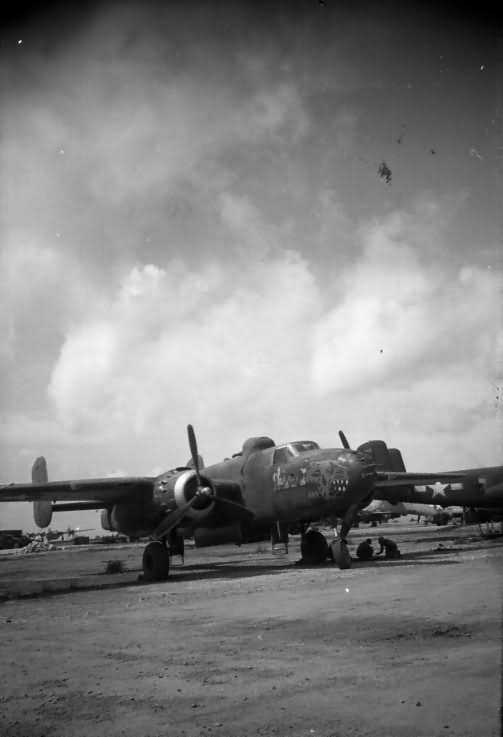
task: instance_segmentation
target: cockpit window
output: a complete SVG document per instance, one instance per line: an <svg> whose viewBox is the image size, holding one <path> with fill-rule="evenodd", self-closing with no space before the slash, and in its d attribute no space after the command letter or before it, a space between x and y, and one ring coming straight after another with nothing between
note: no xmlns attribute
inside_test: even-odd
<svg viewBox="0 0 503 737"><path fill-rule="evenodd" d="M315 450L319 450L318 444L312 441L297 441L280 447L275 450L273 462L275 465L287 463L296 457L301 453Z"/></svg>
<svg viewBox="0 0 503 737"><path fill-rule="evenodd" d="M317 443L313 441L301 441L290 444L294 450L299 453L308 451L319 450L319 447Z"/></svg>
<svg viewBox="0 0 503 737"><path fill-rule="evenodd" d="M276 465L283 464L289 462L294 456L294 455L288 446L284 446L275 450L273 462Z"/></svg>

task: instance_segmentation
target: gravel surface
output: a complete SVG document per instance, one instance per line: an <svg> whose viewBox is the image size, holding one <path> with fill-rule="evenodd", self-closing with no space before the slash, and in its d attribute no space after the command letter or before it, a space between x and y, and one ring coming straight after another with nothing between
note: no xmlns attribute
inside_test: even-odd
<svg viewBox="0 0 503 737"><path fill-rule="evenodd" d="M176 565L168 582L147 585L138 581L142 546L70 549L24 556L0 557L0 737L139 737L246 737L253 735L336 737L358 736L401 737L447 735L485 737L500 735L501 673L501 575L503 567L503 540L481 541L472 528L389 528L355 530L352 535L355 545L362 536L394 535L403 552L402 560L356 563L350 571L340 571L329 564L318 568L297 566L298 540L288 555L271 553L267 543L187 551L186 566ZM109 577L103 573L107 560L122 559L126 572Z"/></svg>

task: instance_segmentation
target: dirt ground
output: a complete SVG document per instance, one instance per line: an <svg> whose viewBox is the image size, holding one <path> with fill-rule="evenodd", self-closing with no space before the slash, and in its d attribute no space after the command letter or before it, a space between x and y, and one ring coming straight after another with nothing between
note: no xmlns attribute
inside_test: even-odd
<svg viewBox="0 0 503 737"><path fill-rule="evenodd" d="M395 528L381 530L397 539L404 556L399 560L356 563L350 571L340 571L329 564L319 567L297 567L298 540L287 555L271 552L267 543L188 551L185 566L175 565L168 582L147 585L137 582L142 546L71 549L31 555L0 557L0 737L158 737L245 737L256 735L335 737L433 737L437 735L484 737L500 735L503 540L480 541L472 528ZM122 559L127 571L108 577L103 572L107 559ZM353 541L379 533L369 528L352 532Z"/></svg>

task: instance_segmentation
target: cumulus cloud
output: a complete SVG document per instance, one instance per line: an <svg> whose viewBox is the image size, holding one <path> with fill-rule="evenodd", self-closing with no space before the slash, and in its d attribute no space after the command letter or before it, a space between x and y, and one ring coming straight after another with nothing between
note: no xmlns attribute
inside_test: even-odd
<svg viewBox="0 0 503 737"><path fill-rule="evenodd" d="M134 268L126 277L104 314L78 327L68 335L53 371L49 391L62 421L70 427L121 427L125 422L132 431L142 434L154 426L166 432L173 427L174 418L193 417L200 421L230 418L237 406L246 407L247 418L268 414L273 393L282 407L291 395L294 404L299 382L309 383L304 356L308 354L310 324L319 308L316 287L307 265L298 254L286 251L267 261L248 259L235 268L216 265L191 273L180 264L169 265L163 271L152 265Z"/></svg>
<svg viewBox="0 0 503 737"><path fill-rule="evenodd" d="M253 243L256 234L266 231L275 247L266 252L243 248L236 263L213 263L192 270L181 262L168 263L163 269L154 265L135 266L124 277L107 305L68 334L52 374L49 392L63 425L74 431L120 433L123 427L141 439L155 430L167 436L190 420L208 428L232 427L234 435L270 432L284 437L298 417L313 425L329 443L335 441L335 420L340 417L362 442L368 432L406 436L425 433L455 431L465 416L475 426L497 419L490 401L490 383L501 375L500 281L496 273L469 266L448 275L430 262L425 262L409 240L423 214L392 213L389 217L361 228L362 257L338 276L339 291L325 290L314 276L309 262L294 250L281 247L274 229L269 229L250 202L229 197L222 204L223 217L236 238L241 231L243 244Z"/></svg>
<svg viewBox="0 0 503 737"><path fill-rule="evenodd" d="M388 155L393 105L381 104L383 68L362 79L358 26L327 23L319 43L320 24L301 28L289 21L264 35L239 6L214 17L202 6L160 11L155 18L131 3L88 18L51 47L27 43L7 55L11 74L0 155L8 190L1 214L3 237L0 268L3 386L2 465L6 478L26 479L29 458L49 449L55 477L104 474L117 467L136 474L187 460L186 423L195 423L207 462L237 450L246 436L265 433L280 441L308 435L326 446L337 442L337 428L344 427L354 445L376 435L408 448L407 463L442 467L498 461L501 413L494 399L494 386L502 384L501 274L490 237L476 248L467 236L452 244L469 220L472 186L429 171L441 156L423 158L402 144L392 187L380 187L372 162Z"/></svg>
<svg viewBox="0 0 503 737"><path fill-rule="evenodd" d="M394 213L362 230L364 246L362 256L355 267L344 274L345 294L341 303L328 310L316 327L313 366L314 383L318 393L358 391L362 386L416 382L428 373L445 370L446 366L468 364L472 372L493 375L498 369L500 357L495 350L502 329L500 317L501 281L499 274L467 265L456 271L448 271L437 261L424 261L422 250L412 245L418 226L402 213ZM441 235L437 232L435 240L438 248Z"/></svg>

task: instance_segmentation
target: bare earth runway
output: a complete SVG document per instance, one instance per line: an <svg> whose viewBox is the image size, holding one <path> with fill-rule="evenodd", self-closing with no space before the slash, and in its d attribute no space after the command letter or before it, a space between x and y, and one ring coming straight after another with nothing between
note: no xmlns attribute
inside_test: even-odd
<svg viewBox="0 0 503 737"><path fill-rule="evenodd" d="M420 528L398 535L398 526L391 528L404 554L402 560L357 563L347 572L328 565L317 568L296 567L298 544L286 555L272 555L266 543L188 551L186 566L174 566L170 580L160 584L138 584L142 546L56 551L37 555L0 558L0 736L5 737L114 737L125 736L246 737L250 735L411 737L445 735L484 737L500 734L501 670L501 575L503 568L503 540L476 541L473 529ZM123 559L129 571L117 576L99 575L108 559ZM353 541L379 533L366 529L352 532ZM8 598L14 594L43 592L31 598ZM446 550L435 550L441 541Z"/></svg>

